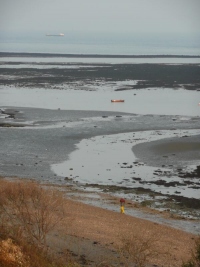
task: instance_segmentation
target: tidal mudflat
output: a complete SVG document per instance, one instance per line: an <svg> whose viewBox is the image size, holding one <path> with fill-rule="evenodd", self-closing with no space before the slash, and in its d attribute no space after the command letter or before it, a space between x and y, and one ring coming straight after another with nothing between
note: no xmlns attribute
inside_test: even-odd
<svg viewBox="0 0 200 267"><path fill-rule="evenodd" d="M3 141L1 145L1 176L9 177L13 176L36 179L44 183L74 186L86 192L104 192L117 197L123 196L129 201L134 201L153 208L170 212L173 216L178 215L182 218L192 218L199 219L200 211L199 148L200 109L198 105L200 93L199 88L199 64L168 65L158 64L82 64L78 63L76 67L67 60L61 69L55 61L47 64L39 63L40 67L32 63L36 59L32 57L28 67L18 63L16 69L13 63L6 67L1 66L0 97L1 114L0 115L1 137ZM110 99L125 99L124 103L113 104ZM103 203L93 196L92 204ZM105 208L113 206L106 203ZM132 210L126 209L130 214Z"/></svg>

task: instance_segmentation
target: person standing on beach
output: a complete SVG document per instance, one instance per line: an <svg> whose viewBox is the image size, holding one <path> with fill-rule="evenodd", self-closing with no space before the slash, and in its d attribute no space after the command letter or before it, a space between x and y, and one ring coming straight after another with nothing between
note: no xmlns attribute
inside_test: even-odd
<svg viewBox="0 0 200 267"><path fill-rule="evenodd" d="M120 206L120 211L123 215L125 211L124 210L125 199L121 198L120 200L121 208Z"/></svg>
<svg viewBox="0 0 200 267"><path fill-rule="evenodd" d="M120 211L123 215L125 211L124 210L124 206L121 205Z"/></svg>

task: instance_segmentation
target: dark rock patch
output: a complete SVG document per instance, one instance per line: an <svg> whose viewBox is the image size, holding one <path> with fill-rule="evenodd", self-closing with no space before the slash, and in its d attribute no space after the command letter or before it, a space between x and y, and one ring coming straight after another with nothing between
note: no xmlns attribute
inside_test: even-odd
<svg viewBox="0 0 200 267"><path fill-rule="evenodd" d="M200 178L200 165L198 166L197 166L195 170L191 172L185 172L183 175L182 171L180 174L179 172L179 177L184 178Z"/></svg>

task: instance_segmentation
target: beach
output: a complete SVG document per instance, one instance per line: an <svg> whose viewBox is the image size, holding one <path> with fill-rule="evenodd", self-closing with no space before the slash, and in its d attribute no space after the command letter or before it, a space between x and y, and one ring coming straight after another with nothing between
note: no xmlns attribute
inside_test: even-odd
<svg viewBox="0 0 200 267"><path fill-rule="evenodd" d="M77 201L73 201L67 200L66 206L68 211L68 221L67 225L63 225L63 228L59 229L56 235L51 235L50 241L54 250L56 246L56 251L59 255L68 247L75 256L83 265L95 266L95 262L110 266L109 264L119 266L120 262L124 258L120 254L120 248L125 240L133 240L136 244L138 240L142 245L146 242L150 242L150 252L152 248L152 254L151 256L147 266L179 266L190 258L190 253L191 249L194 245L194 235L160 224L145 220L136 218L131 216L84 204Z"/></svg>

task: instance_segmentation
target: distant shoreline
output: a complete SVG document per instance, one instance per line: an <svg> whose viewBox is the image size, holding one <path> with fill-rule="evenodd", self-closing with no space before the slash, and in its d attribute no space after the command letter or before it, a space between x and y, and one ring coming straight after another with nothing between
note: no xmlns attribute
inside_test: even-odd
<svg viewBox="0 0 200 267"><path fill-rule="evenodd" d="M43 53L35 53L17 52L0 52L0 57L52 57L50 58L55 57L76 58L200 58L200 55L119 55L99 54L71 54Z"/></svg>

